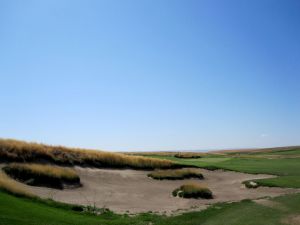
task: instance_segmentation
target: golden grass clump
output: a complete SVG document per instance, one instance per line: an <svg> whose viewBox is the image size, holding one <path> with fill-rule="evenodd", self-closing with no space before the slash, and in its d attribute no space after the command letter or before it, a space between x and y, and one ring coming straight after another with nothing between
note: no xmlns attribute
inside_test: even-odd
<svg viewBox="0 0 300 225"><path fill-rule="evenodd" d="M147 175L153 179L164 180L162 179L175 180L179 180L191 178L195 178L202 179L204 178L201 172L198 170L196 169L185 168L181 169L176 169L160 170L156 170Z"/></svg>
<svg viewBox="0 0 300 225"><path fill-rule="evenodd" d="M29 163L31 164L23 163L11 163L5 168L8 168L12 170L25 171L29 171L27 172L39 175L46 175L52 177L60 178L65 179L74 179L78 178L78 176L74 169L56 166L47 165L35 164Z"/></svg>
<svg viewBox="0 0 300 225"><path fill-rule="evenodd" d="M44 186L62 189L66 186L72 186L76 187L80 186L80 179L74 169L56 166L36 164L18 163L11 163L2 169L11 177L30 185L39 186Z"/></svg>
<svg viewBox="0 0 300 225"><path fill-rule="evenodd" d="M174 155L174 157L178 158L189 159L193 159L202 158L204 154L203 153L187 152L181 152Z"/></svg>
<svg viewBox="0 0 300 225"><path fill-rule="evenodd" d="M0 173L0 190L2 190L15 195L20 196L33 197L34 195L19 183L9 177L4 173L1 170Z"/></svg>
<svg viewBox="0 0 300 225"><path fill-rule="evenodd" d="M42 144L32 143L8 139L0 139L0 158L2 161L25 162L41 162L52 163L62 165L75 165L96 167L101 168L105 167L109 168L129 168L144 169L167 168L173 168L179 165L169 160L157 159L140 156L125 155L125 154L82 149L62 147L63 146L51 146Z"/></svg>
<svg viewBox="0 0 300 225"><path fill-rule="evenodd" d="M172 194L172 195L176 197L176 196L184 198L199 198L212 199L213 197L211 190L204 186L196 183L189 183L182 185L173 191Z"/></svg>

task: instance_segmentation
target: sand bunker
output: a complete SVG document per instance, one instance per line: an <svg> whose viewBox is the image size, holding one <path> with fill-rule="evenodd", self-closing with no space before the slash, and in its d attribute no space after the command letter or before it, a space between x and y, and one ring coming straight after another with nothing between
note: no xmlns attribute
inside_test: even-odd
<svg viewBox="0 0 300 225"><path fill-rule="evenodd" d="M206 179L202 180L194 180L207 186L211 189L214 195L214 199L210 200L200 199L186 199L173 197L171 193L174 189L186 182L186 180L175 181L165 180L161 181L152 179L147 177L148 171L124 170L100 169L81 168L76 166L76 170L80 176L83 187L75 189L57 190L41 187L28 187L32 192L44 198L52 198L55 200L68 203L105 207L119 213L129 212L134 213L145 212L149 211L169 214L172 212L194 209L204 209L210 204L218 202L239 201L243 199L255 199L267 196L273 197L279 195L298 192L296 189L289 189L260 187L256 189L248 189L241 183L246 180L274 177L270 175L254 175L220 170L214 171L201 170Z"/></svg>

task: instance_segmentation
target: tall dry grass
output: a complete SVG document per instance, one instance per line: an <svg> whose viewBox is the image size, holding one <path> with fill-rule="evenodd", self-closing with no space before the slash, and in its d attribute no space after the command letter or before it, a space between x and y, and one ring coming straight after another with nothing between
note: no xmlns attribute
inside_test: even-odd
<svg viewBox="0 0 300 225"><path fill-rule="evenodd" d="M188 159L192 159L201 158L206 155L205 154L205 153L188 152L181 152L176 154L175 153L174 157L179 158Z"/></svg>
<svg viewBox="0 0 300 225"><path fill-rule="evenodd" d="M15 195L19 196L34 197L34 195L23 186L19 183L12 179L4 173L1 170L0 172L0 190L2 190Z"/></svg>
<svg viewBox="0 0 300 225"><path fill-rule="evenodd" d="M207 187L197 183L191 182L190 182L180 186L179 188L175 189L172 193L172 195L176 197L176 196L186 198L202 198L209 199L213 198L213 195L210 189L207 188Z"/></svg>
<svg viewBox="0 0 300 225"><path fill-rule="evenodd" d="M48 165L21 163L11 163L2 169L6 174L15 179L23 182L29 185L38 186L43 186L55 188L62 189L68 186L78 187L81 186L80 182L80 178L74 170L70 168L66 168L57 166Z"/></svg>
<svg viewBox="0 0 300 225"><path fill-rule="evenodd" d="M172 161L166 160L149 158L141 156L136 156L100 151L83 149L71 148L60 146L52 146L15 140L9 139L0 139L0 160L14 162L41 162L52 163L60 165L74 165L98 167L123 168L130 167L128 168L144 169L167 168L173 168L179 166Z"/></svg>
<svg viewBox="0 0 300 225"><path fill-rule="evenodd" d="M61 179L65 179L69 180L78 179L79 177L75 171L74 169L56 166L46 165L36 164L28 163L30 164L24 163L11 163L7 166L3 168L5 169L6 168L10 170L19 171L23 171L30 174L34 174L38 176L47 176Z"/></svg>
<svg viewBox="0 0 300 225"><path fill-rule="evenodd" d="M147 175L153 179L164 180L162 179L175 180L179 180L191 178L195 178L202 179L204 178L201 172L198 170L196 169L185 168L181 169L176 169L160 170L156 170Z"/></svg>

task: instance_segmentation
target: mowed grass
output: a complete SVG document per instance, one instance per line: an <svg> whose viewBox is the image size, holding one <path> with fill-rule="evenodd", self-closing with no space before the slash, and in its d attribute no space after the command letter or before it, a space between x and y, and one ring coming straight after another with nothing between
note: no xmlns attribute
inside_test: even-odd
<svg viewBox="0 0 300 225"><path fill-rule="evenodd" d="M10 176L20 181L25 182L30 185L39 186L44 186L57 188L62 189L66 185L80 185L80 178L77 174L74 169L63 167L48 165L20 163L11 163L2 169Z"/></svg>
<svg viewBox="0 0 300 225"><path fill-rule="evenodd" d="M63 165L74 165L95 167L102 168L126 168L145 169L168 168L173 168L177 166L174 162L168 160L147 158L147 157L127 155L124 154L100 151L83 149L70 148L59 146L51 146L42 144L32 143L8 139L0 139L0 160L5 162L30 162L41 163L39 162Z"/></svg>
<svg viewBox="0 0 300 225"><path fill-rule="evenodd" d="M186 213L178 216L167 217L148 213L142 214L136 216L118 215L108 212L98 216L76 212L66 209L53 207L41 202L35 202L28 199L14 197L3 192L0 192L0 224L3 225L89 225L147 225L151 224L156 225L226 225L283 225L283 221L287 221L300 213L300 194L282 196L271 200L282 206L280 207L267 207L248 200L237 203L229 203L217 204L203 211Z"/></svg>
<svg viewBox="0 0 300 225"><path fill-rule="evenodd" d="M193 178L202 179L204 178L202 174L199 170L195 169L188 168L184 168L185 169L162 170L158 170L151 172L148 176L154 179L163 180L165 179L170 180L179 180Z"/></svg>
<svg viewBox="0 0 300 225"><path fill-rule="evenodd" d="M299 188L300 186L300 180L299 176L280 176L280 177L264 179L254 180L252 180L260 186L276 187L291 188Z"/></svg>
<svg viewBox="0 0 300 225"><path fill-rule="evenodd" d="M220 169L229 170L254 174L268 174L280 176L278 178L266 179L259 180L257 183L260 185L269 186L300 188L300 158L289 158L291 157L283 158L268 158L262 157L256 158L253 152L248 158L244 153L241 158L237 155L230 154L222 155L212 155L198 159L181 159L170 156L166 157L162 156L153 156L155 157L168 159L180 164L185 165L194 166L202 168L215 169ZM276 151L281 153L285 151ZM256 153L259 154L264 154L262 153Z"/></svg>

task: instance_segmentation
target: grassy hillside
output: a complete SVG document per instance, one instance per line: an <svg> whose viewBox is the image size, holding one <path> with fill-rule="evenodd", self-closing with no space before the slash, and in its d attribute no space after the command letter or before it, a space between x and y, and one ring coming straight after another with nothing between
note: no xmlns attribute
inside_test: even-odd
<svg viewBox="0 0 300 225"><path fill-rule="evenodd" d="M153 158L166 159L185 165L194 166L203 168L216 169L216 168L235 171L256 174L270 174L279 176L278 178L264 179L257 181L259 185L285 187L300 188L300 149L296 148L288 149L276 149L272 151L264 151L256 152L230 153L221 155L209 154L199 159L182 159L171 156L152 155Z"/></svg>
<svg viewBox="0 0 300 225"><path fill-rule="evenodd" d="M113 168L128 168L143 169L166 168L172 168L177 166L172 161L146 158L141 156L131 156L123 154L99 151L92 150L68 148L60 146L51 146L14 140L0 139L0 161L17 162L43 162L61 165L75 165L88 166L102 168L108 167Z"/></svg>
<svg viewBox="0 0 300 225"><path fill-rule="evenodd" d="M260 205L251 201L243 201L238 203L224 204L217 204L204 211L187 213L177 216L168 217L150 214L141 214L136 216L118 215L108 212L99 216L89 215L85 213L75 212L67 208L57 208L40 202L36 202L28 199L14 197L3 192L0 192L0 225L35 225L39 224L48 225L121 225L147 225L151 224L156 225L219 225L283 225L283 221L293 220L293 216L300 214L300 194L283 196L273 199L274 207L268 207ZM278 205L281 207L276 207Z"/></svg>

